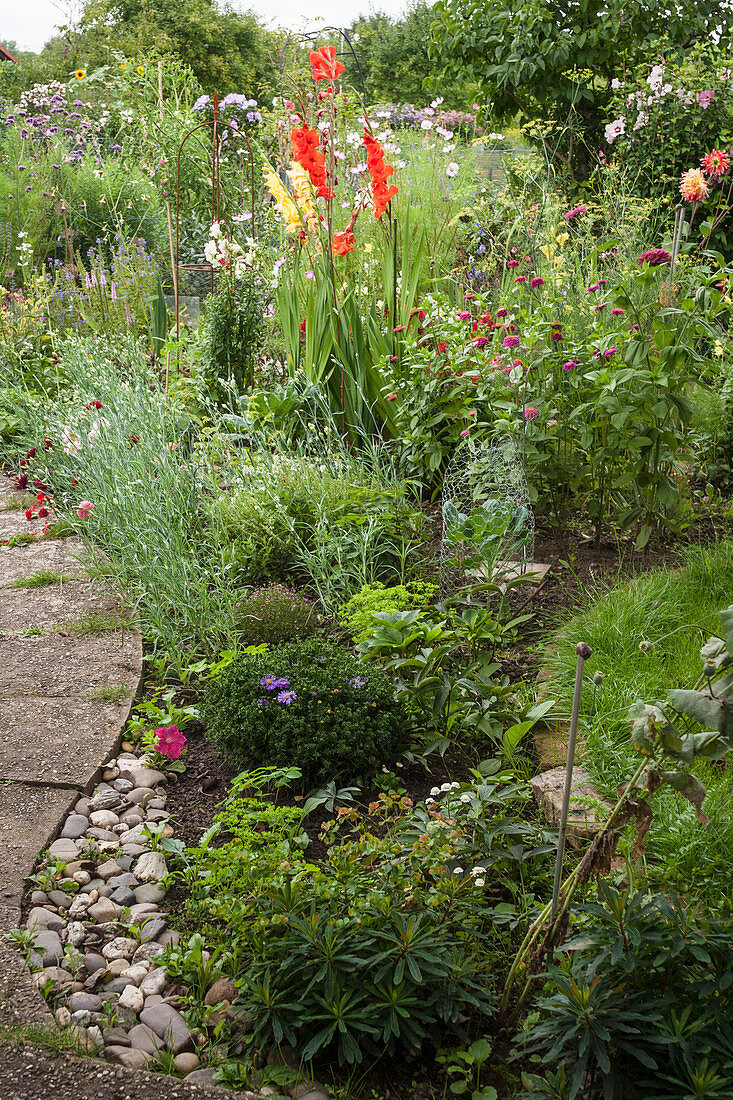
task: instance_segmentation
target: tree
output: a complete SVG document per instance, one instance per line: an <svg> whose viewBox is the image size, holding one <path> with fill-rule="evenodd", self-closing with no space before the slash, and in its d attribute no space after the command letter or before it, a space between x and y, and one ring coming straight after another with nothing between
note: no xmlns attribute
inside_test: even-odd
<svg viewBox="0 0 733 1100"><path fill-rule="evenodd" d="M438 0L434 7L430 56L436 64L438 80L462 77L477 82L492 105L498 122L520 114L526 122L538 123L544 139L552 131L552 142L545 141L545 147L567 170L572 181L585 179L591 167L590 150L598 149L612 82L647 59L689 49L694 42L728 31L733 23L733 11L718 0Z"/></svg>
<svg viewBox="0 0 733 1100"><path fill-rule="evenodd" d="M393 19L382 13L359 16L348 30L363 74L368 102L413 103L420 105L432 98L433 93L425 91L425 84L434 69L429 50L433 17L431 5L426 0L414 0L402 19ZM440 91L448 106L465 106L467 93L464 86L451 84ZM357 88L361 87L359 71L347 47L342 58L347 68L346 79Z"/></svg>
<svg viewBox="0 0 733 1100"><path fill-rule="evenodd" d="M87 0L78 27L78 35L90 54L86 61L89 67L107 60L105 53L112 49L133 58L144 54L179 59L189 66L206 92L218 91L223 94L232 91L256 96L261 85L268 80L270 64L267 54L267 34L252 12L240 13L227 5L220 7L216 0Z"/></svg>

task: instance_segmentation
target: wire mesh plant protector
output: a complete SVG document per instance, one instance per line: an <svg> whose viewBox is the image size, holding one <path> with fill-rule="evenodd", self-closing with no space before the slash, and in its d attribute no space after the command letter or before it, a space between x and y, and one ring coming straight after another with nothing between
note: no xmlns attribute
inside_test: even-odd
<svg viewBox="0 0 733 1100"><path fill-rule="evenodd" d="M534 515L530 507L528 487L521 457L511 437L500 437L488 443L465 440L456 450L444 476L442 506L441 593L447 594L469 581L487 582L531 571L534 558Z"/></svg>

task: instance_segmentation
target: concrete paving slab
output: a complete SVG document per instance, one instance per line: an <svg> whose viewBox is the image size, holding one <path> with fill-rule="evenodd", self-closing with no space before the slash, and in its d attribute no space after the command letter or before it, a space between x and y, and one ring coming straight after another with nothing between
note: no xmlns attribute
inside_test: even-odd
<svg viewBox="0 0 733 1100"><path fill-rule="evenodd" d="M568 843L574 845L594 837L600 830L612 807L593 786L587 772L579 767L573 767L571 780L569 814L567 828ZM565 767L556 767L540 773L529 780L534 797L548 821L553 825L559 824L565 784Z"/></svg>
<svg viewBox="0 0 733 1100"><path fill-rule="evenodd" d="M137 689L142 656L140 636L134 632L115 630L78 637L55 634L28 637L10 636L2 640L2 664L0 668L0 708L4 706L6 696L30 696L59 697L80 696L89 690L111 685L125 685L133 691Z"/></svg>
<svg viewBox="0 0 733 1100"><path fill-rule="evenodd" d="M43 519L36 518L31 521L27 520L24 511L20 510L0 511L0 540L9 539L18 534L35 532L37 536L41 536L44 523Z"/></svg>
<svg viewBox="0 0 733 1100"><path fill-rule="evenodd" d="M83 573L83 566L78 559L87 557L83 541L74 537L65 539L42 539L25 546L12 548L0 546L0 588L9 587L17 578L30 576L41 570L50 570L78 575Z"/></svg>
<svg viewBox="0 0 733 1100"><path fill-rule="evenodd" d="M119 610L119 602L112 593L93 581L82 581L49 585L30 589L0 589L0 632L13 633L36 627L46 629L79 619L85 614L116 614Z"/></svg>
<svg viewBox="0 0 733 1100"><path fill-rule="evenodd" d="M18 782L64 784L83 789L114 752L119 742L122 728L132 703L132 696L122 703L102 703L77 697L66 698L22 696L0 698L0 727L4 733L0 741L0 779L10 779Z"/></svg>
<svg viewBox="0 0 733 1100"><path fill-rule="evenodd" d="M24 879L32 873L38 853L51 842L61 821L71 809L79 796L74 790L32 786L14 783L0 784L0 937L19 924Z"/></svg>

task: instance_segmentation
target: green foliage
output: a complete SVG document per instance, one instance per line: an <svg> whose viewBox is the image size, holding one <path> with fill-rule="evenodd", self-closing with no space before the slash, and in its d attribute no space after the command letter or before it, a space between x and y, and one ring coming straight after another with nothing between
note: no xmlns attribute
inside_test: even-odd
<svg viewBox="0 0 733 1100"><path fill-rule="evenodd" d="M251 644L266 643L274 645L296 638L303 638L317 631L319 626L319 615L314 605L301 591L274 583L251 590L241 600L235 610L236 619L246 641Z"/></svg>
<svg viewBox="0 0 733 1100"><path fill-rule="evenodd" d="M210 945L224 944L232 955L229 970L240 990L237 1006L251 1029L250 1044L260 1052L285 1042L296 1043L304 1060L333 1051L342 1062L353 1063L380 1052L415 1055L426 1042L460 1032L466 1014L482 1019L492 1013L492 965L508 939L505 926L494 922L493 905L501 899L519 859L530 883L534 858L548 851L535 828L511 819L512 809L528 797L523 786L508 784L505 777L454 785L436 798L414 807L408 799L384 794L365 813L351 806L321 830L327 853L316 865L300 853L302 810L278 806L261 794L269 777L266 769L240 777L224 809L197 849L188 850L185 877L190 891L186 917L206 930ZM504 902L497 914L505 922L515 910ZM226 839L221 849L213 846L218 829Z"/></svg>
<svg viewBox="0 0 733 1100"><path fill-rule="evenodd" d="M390 614L397 611L425 608L437 595L437 586L428 582L413 581L403 585L386 587L380 582L365 585L339 608L338 616L354 642L358 643L365 640L372 632L374 625L373 617L377 613Z"/></svg>
<svg viewBox="0 0 733 1100"><path fill-rule="evenodd" d="M633 1100L651 1096L666 1100L688 1097L723 1100L733 1086L733 1040L730 959L733 946L730 929L699 918L677 898L633 892L622 894L609 885L600 885L601 903L581 906L582 930L565 947L568 955L548 972L548 982L519 1042L520 1052L542 1066L542 1075L526 1074L523 1098L548 1097ZM562 1093L544 1075L550 1067L564 1070Z"/></svg>
<svg viewBox="0 0 733 1100"><path fill-rule="evenodd" d="M405 560L423 532L422 518L407 502L403 486L393 476L354 458L337 435L320 450L316 434L310 440L311 454L274 453L267 449L255 450L231 477L229 494L219 496L211 508L217 523L223 527L234 574L240 583L292 577L309 581L328 611L358 588L377 579L402 581L405 570Z"/></svg>
<svg viewBox="0 0 733 1100"><path fill-rule="evenodd" d="M587 641L594 653L586 665L586 685L580 702L586 765L603 793L613 796L638 759L631 742L627 715L636 700L664 700L670 686L694 684L700 673L700 647L718 624L712 609L730 600L730 579L733 569L733 545L725 541L715 547L690 549L684 552L682 569L658 568L629 582L623 579L595 595L588 607L565 621L542 655L543 665L553 670L546 691L557 698L558 713L569 716L575 671L577 640ZM646 839L647 873L654 882L664 881L687 895L705 902L711 911L728 908L733 840L730 769L702 756L696 755L692 774L707 790L703 807L712 823L704 830L698 826L694 805L685 805L670 788L655 795L655 815ZM706 741L694 741L703 731L684 720L682 732L692 736L691 748ZM665 703L661 704L671 723L679 725L673 709ZM600 671L603 682L592 687L591 680Z"/></svg>
<svg viewBox="0 0 733 1100"><path fill-rule="evenodd" d="M510 691L508 677L500 676L501 664L494 659L495 648L507 643L520 623L532 616L526 615L509 619L503 597L497 614L475 599L477 590L459 594L452 600L429 609L372 613L370 624L356 649L366 660L375 662L395 676L396 696L409 705L425 754L437 750L444 754L454 740L461 739L470 729L472 738L479 742L487 738L496 743L502 738L502 720L508 717L507 700ZM498 585L488 584L480 588L498 593ZM507 586L514 587L527 579L520 578Z"/></svg>
<svg viewBox="0 0 733 1100"><path fill-rule="evenodd" d="M223 408L232 403L232 392L240 394L252 389L263 336L263 316L267 305L260 280L250 271L238 277L222 292L208 296L201 323L202 329L201 358L198 369L212 398Z"/></svg>
<svg viewBox="0 0 733 1100"><path fill-rule="evenodd" d="M565 134L552 133L545 152L568 171L572 179L585 179L591 166L590 151L599 148L613 81L657 51L680 49L730 23L730 12L722 10L717 0L680 0L670 8L663 0L628 5L627 0L492 0L488 4L477 0L438 0L433 9L435 19L430 56L439 68L436 79L459 75L478 84L499 118L509 119L519 111L526 121L539 121L541 140L555 123L569 128Z"/></svg>
<svg viewBox="0 0 733 1100"><path fill-rule="evenodd" d="M236 660L208 687L203 712L209 731L227 755L246 768L258 763L270 766L293 765L301 770L305 787L332 779L347 780L373 773L378 765L394 758L403 741L406 716L402 706L394 701L390 679L376 669L365 670L353 655L318 639L281 646L266 654Z"/></svg>

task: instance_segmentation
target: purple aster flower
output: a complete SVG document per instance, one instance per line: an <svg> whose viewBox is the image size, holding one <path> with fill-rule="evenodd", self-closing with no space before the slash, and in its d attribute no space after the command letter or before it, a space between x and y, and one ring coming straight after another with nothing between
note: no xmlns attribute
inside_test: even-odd
<svg viewBox="0 0 733 1100"><path fill-rule="evenodd" d="M281 691L277 696L277 701L287 706L296 700L297 696L296 692L291 690L292 691Z"/></svg>
<svg viewBox="0 0 733 1100"><path fill-rule="evenodd" d="M366 681L361 678L357 676L348 681L348 682L351 687L357 689L366 686Z"/></svg>
<svg viewBox="0 0 733 1100"><path fill-rule="evenodd" d="M272 675L264 676L260 681L260 685L264 687L268 690L273 690L279 685L279 681Z"/></svg>

